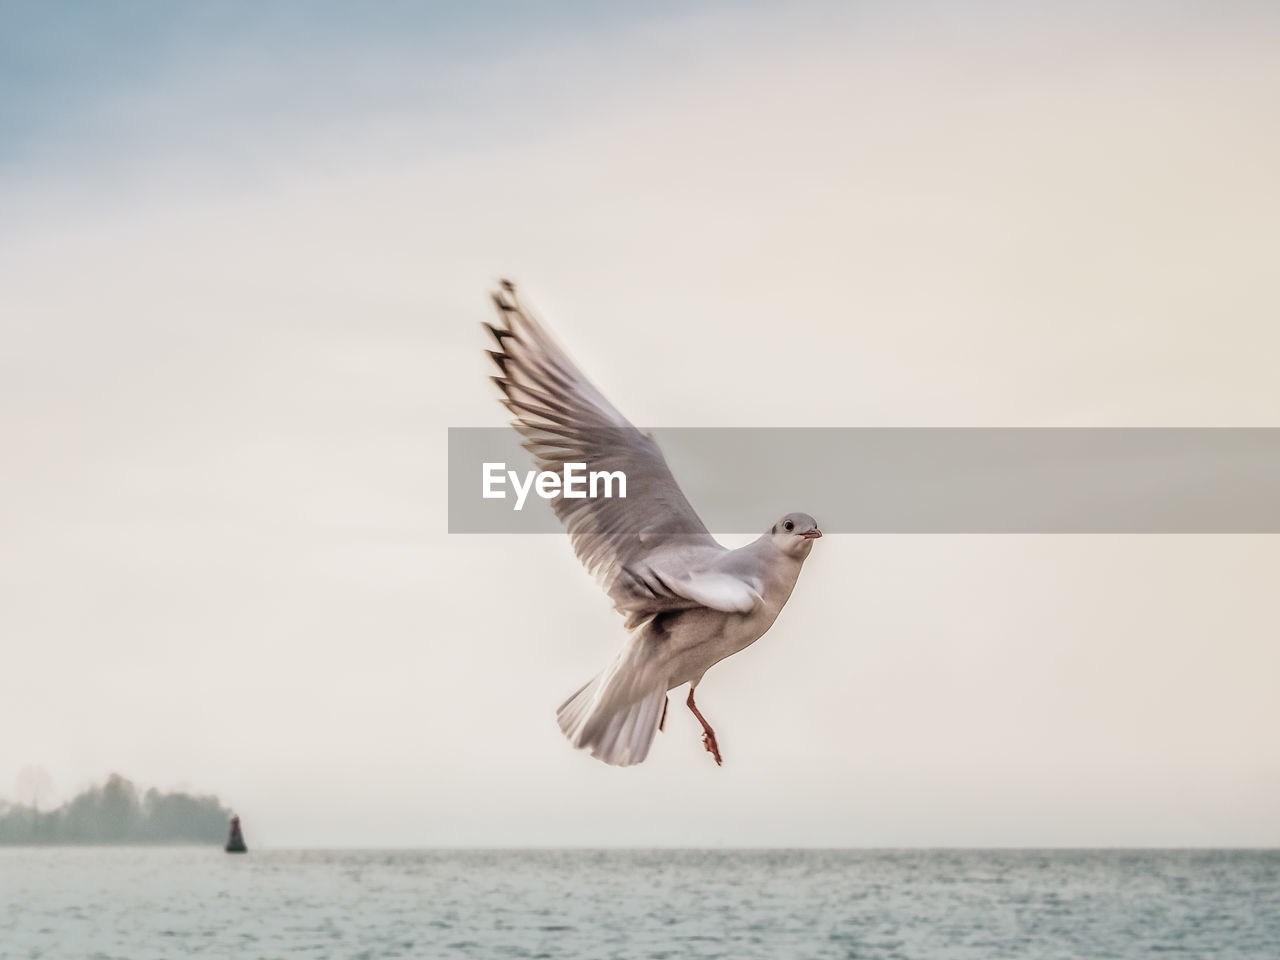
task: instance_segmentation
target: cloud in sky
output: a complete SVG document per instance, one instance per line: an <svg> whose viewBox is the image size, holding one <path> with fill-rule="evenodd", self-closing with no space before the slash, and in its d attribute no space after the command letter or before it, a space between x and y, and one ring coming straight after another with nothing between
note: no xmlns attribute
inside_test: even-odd
<svg viewBox="0 0 1280 960"><path fill-rule="evenodd" d="M552 721L553 706L612 655L621 627L561 541L445 536L444 428L500 423L477 327L493 277L512 273L604 391L640 425L1275 425L1277 137L1274 15L1262 7L1058 6L1030 14L1000 5L651 7L623 16L589 4L555 8L305 5L200 7L155 4L60 13L32 5L8 16L0 153L0 422L9 464L0 476L0 632L11 640L0 699L0 771L44 763L65 793L113 768L161 787L178 781L219 792L271 843L1273 843L1280 774L1272 745L1276 543L1270 538L827 538L781 622L756 648L708 676L705 703L725 742L727 767L712 770L688 724L670 727L643 768L621 776L567 750Z"/></svg>

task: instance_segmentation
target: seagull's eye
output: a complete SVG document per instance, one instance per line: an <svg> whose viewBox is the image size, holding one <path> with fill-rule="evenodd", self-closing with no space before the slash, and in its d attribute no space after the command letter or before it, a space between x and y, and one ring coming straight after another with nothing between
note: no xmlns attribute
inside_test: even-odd
<svg viewBox="0 0 1280 960"><path fill-rule="evenodd" d="M789 532L794 529L794 523L788 520L784 522L784 529Z"/></svg>

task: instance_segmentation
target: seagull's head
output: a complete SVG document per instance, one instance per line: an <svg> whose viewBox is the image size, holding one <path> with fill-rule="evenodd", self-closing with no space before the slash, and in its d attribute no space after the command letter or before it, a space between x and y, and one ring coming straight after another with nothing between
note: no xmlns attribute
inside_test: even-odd
<svg viewBox="0 0 1280 960"><path fill-rule="evenodd" d="M806 513L790 513L779 520L770 531L776 545L786 553L795 556L804 557L809 554L813 541L823 536L815 519Z"/></svg>

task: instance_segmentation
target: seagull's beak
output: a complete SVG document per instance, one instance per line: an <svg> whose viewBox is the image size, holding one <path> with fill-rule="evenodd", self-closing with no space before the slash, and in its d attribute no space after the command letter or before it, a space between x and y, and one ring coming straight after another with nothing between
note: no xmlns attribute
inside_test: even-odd
<svg viewBox="0 0 1280 960"><path fill-rule="evenodd" d="M819 529L816 528L801 535L805 540L811 540L821 538L823 535Z"/></svg>

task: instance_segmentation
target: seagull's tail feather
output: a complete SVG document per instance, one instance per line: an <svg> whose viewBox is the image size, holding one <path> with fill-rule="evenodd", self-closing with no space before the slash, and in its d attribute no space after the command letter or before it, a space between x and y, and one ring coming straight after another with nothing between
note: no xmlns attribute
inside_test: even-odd
<svg viewBox="0 0 1280 960"><path fill-rule="evenodd" d="M611 765L624 766L638 764L645 759L663 718L666 704L666 687L660 683L649 689L638 690L615 669L611 667L586 684L560 706L557 717L560 728L575 748L585 749L593 756Z"/></svg>

